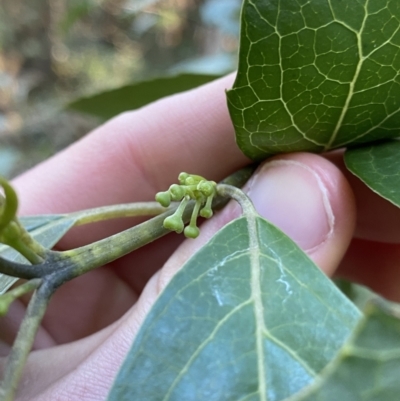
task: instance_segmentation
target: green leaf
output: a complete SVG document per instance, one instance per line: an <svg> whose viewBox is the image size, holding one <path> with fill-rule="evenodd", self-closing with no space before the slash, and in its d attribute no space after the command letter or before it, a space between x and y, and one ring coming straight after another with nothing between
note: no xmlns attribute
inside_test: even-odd
<svg viewBox="0 0 400 401"><path fill-rule="evenodd" d="M32 236L35 239L45 247L50 248L54 246L74 224L77 218L77 217L73 215L69 216L65 215L42 215L44 216L23 217L19 218L21 222ZM16 251L9 247L4 245L0 245L0 256L9 260L21 263L26 263L26 259ZM0 294L4 293L8 288L18 280L17 278L8 276L0 273Z"/></svg>
<svg viewBox="0 0 400 401"><path fill-rule="evenodd" d="M94 115L104 119L109 119L125 111L136 109L161 98L184 91L189 90L214 80L220 76L212 75L188 74L181 74L181 75L162 77L125 86L88 97L77 100L67 106L69 108L77 111Z"/></svg>
<svg viewBox="0 0 400 401"><path fill-rule="evenodd" d="M400 3L396 0L363 0L353 1L331 0L284 1L276 0L245 0L243 6L239 68L237 78L232 90L228 92L229 111L235 126L238 144L245 154L254 159L263 159L274 153L301 151L313 151L318 152L345 146L351 143L364 143L397 136L400 128L400 81L398 75L400 67Z"/></svg>
<svg viewBox="0 0 400 401"><path fill-rule="evenodd" d="M174 277L155 303L140 330L109 395L108 401L142 400L151 401L282 400L297 392L312 382L317 375L334 357L360 318L360 312L286 235L257 215L249 215L231 222L215 235Z"/></svg>
<svg viewBox="0 0 400 401"><path fill-rule="evenodd" d="M347 168L375 192L395 205L400 207L400 141L390 141L384 143L376 144L360 148L352 149L346 151L344 158Z"/></svg>
<svg viewBox="0 0 400 401"><path fill-rule="evenodd" d="M381 300L380 302L370 302L364 311L365 316L359 323L350 339L344 344L337 357L322 373L315 383L298 395L286 401L395 401L399 400L400 384L400 312L399 305L395 306Z"/></svg>

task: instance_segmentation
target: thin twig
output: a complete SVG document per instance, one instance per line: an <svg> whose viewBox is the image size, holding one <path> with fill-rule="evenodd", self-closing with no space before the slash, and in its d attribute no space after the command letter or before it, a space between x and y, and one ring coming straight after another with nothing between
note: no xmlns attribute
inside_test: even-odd
<svg viewBox="0 0 400 401"><path fill-rule="evenodd" d="M59 258L58 274L64 274L65 280L68 281L89 271L100 266L111 262L171 232L164 228L163 224L164 219L175 212L176 206L155 217L136 226L114 235L86 246L68 251L58 253L55 257L55 259ZM235 186L242 186L248 180L256 166L249 166L231 175L220 184L225 184ZM222 196L216 197L213 203L213 208L217 209L222 207L227 203L229 199L226 195ZM195 202L191 202L186 209L182 217L185 223L189 222Z"/></svg>
<svg viewBox="0 0 400 401"><path fill-rule="evenodd" d="M158 202L137 202L135 203L131 203L100 207L77 212L70 215L72 217L77 216L77 219L74 225L77 226L90 223L112 219L119 218L142 216L156 216L166 211L166 208L161 206Z"/></svg>
<svg viewBox="0 0 400 401"><path fill-rule="evenodd" d="M42 279L32 279L18 286L4 294L0 295L0 316L5 314L8 310L10 304L16 299L26 294L35 290L39 287L42 282Z"/></svg>
<svg viewBox="0 0 400 401"><path fill-rule="evenodd" d="M5 368L3 380L0 387L0 401L12 401L13 399L27 359L33 343L35 336L45 312L50 298L54 290L52 286L45 282L43 282L40 287L36 290L31 299L8 358Z"/></svg>

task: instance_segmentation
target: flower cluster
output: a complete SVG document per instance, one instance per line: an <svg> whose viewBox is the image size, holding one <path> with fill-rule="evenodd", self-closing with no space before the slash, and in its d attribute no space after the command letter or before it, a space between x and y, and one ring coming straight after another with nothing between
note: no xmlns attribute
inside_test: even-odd
<svg viewBox="0 0 400 401"><path fill-rule="evenodd" d="M184 235L189 238L196 238L199 234L199 229L197 226L197 219L199 215L205 218L210 218L213 214L211 206L213 198L216 193L216 183L213 181L209 181L198 175L194 175L182 172L179 176L179 185L175 184L171 185L168 191L156 193L156 201L160 203L163 207L168 207L172 201L182 201L174 214L166 218L163 224L165 228L180 233L184 230ZM183 214L187 205L190 200L195 200L195 205L191 217L189 225L184 229Z"/></svg>

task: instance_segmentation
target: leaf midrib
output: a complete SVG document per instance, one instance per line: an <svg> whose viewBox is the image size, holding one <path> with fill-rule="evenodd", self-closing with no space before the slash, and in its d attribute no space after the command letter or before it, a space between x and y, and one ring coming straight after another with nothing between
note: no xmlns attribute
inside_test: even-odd
<svg viewBox="0 0 400 401"><path fill-rule="evenodd" d="M265 325L264 318L264 309L262 299L261 283L260 248L258 238L258 231L255 213L246 213L249 238L250 261L251 271L251 291L254 304L256 335L257 363L258 371L258 382L260 398L260 401L267 401L267 393L265 364L265 360L263 348L263 342L264 332L268 331Z"/></svg>
<svg viewBox="0 0 400 401"><path fill-rule="evenodd" d="M258 376L258 391L253 393L260 393L260 401L268 401L266 381L266 366L265 355L263 347L263 342L266 337L283 349L301 364L306 371L311 375L315 377L316 373L296 354L269 331L265 324L263 300L261 286L262 282L261 277L261 269L260 258L266 256L261 252L259 239L259 235L257 223L258 215L255 211L249 210L243 214L247 224L249 239L249 246L246 252L250 258L250 263L251 297L237 306L222 318L207 337L198 347L173 381L163 399L163 401L169 401L174 390L192 364L200 354L202 350L206 347L225 323L236 313L243 308L251 304L253 305L255 317L255 326L257 366Z"/></svg>
<svg viewBox="0 0 400 401"><path fill-rule="evenodd" d="M357 38L357 46L358 50L359 58L354 76L352 80L349 85L349 91L344 105L342 109L341 113L334 130L327 145L325 146L324 151L329 150L332 146L336 139L339 131L342 126L345 117L349 108L349 106L354 94L354 89L362 68L363 63L365 59L362 53L362 43L361 38L363 30L364 30L366 21L368 16L367 9L370 0L367 1L364 7L365 13L363 21L360 28L359 32L350 28L350 27L346 25L347 28L353 32L354 32ZM329 2L331 9L332 14L334 18L338 21L332 8L330 2Z"/></svg>
<svg viewBox="0 0 400 401"><path fill-rule="evenodd" d="M345 117L349 109L350 103L355 93L359 93L354 90L365 60L371 57L372 54L376 52L391 41L395 34L399 32L400 28L397 28L391 36L378 47L373 50L367 55L363 55L362 44L362 36L367 19L369 15L367 10L370 0L367 0L364 7L365 13L363 21L359 31L357 31L337 19L332 9L332 14L337 21L342 23L344 26L355 34L357 38L357 46L359 55L359 59L354 76L349 85L349 92L346 101L334 130L327 145L325 146L324 151L330 150L332 147L342 126ZM357 137L345 142L337 144L333 147L343 146L357 139L366 135L374 129L378 127L389 118L399 111L395 110L394 112L389 114L378 124L372 127ZM368 88L367 90L372 88Z"/></svg>

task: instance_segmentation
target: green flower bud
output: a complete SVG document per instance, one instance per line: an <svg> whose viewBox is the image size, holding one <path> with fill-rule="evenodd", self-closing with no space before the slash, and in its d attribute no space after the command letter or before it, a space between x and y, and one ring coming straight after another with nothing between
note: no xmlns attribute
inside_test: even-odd
<svg viewBox="0 0 400 401"><path fill-rule="evenodd" d="M190 176L185 180L185 185L196 185L197 183L194 177Z"/></svg>
<svg viewBox="0 0 400 401"><path fill-rule="evenodd" d="M164 220L164 227L170 230L180 233L184 231L186 237L191 238L196 238L199 234L199 229L196 224L199 215L205 218L209 218L213 215L212 206L212 202L213 198L216 194L216 183L213 181L208 181L202 176L190 174L183 172L179 174L179 181L180 185L176 184L171 185L168 191L169 197L168 202L182 200L181 203L175 213ZM185 229L182 217L187 204L190 199L196 201L189 224ZM156 198L163 206L167 203L166 199L167 195L164 193L158 193Z"/></svg>
<svg viewBox="0 0 400 401"><path fill-rule="evenodd" d="M184 172L181 172L178 177L179 181L181 185L185 185L186 181L186 180L189 176L190 175Z"/></svg>
<svg viewBox="0 0 400 401"><path fill-rule="evenodd" d="M189 225L184 230L184 235L188 238L196 239L199 235L199 229L198 227Z"/></svg>
<svg viewBox="0 0 400 401"><path fill-rule="evenodd" d="M204 218L208 218L207 219L212 217L213 216L213 212L212 209L205 206L204 208L200 210L200 216Z"/></svg>
<svg viewBox="0 0 400 401"><path fill-rule="evenodd" d="M155 200L161 204L162 206L167 207L170 205L171 201L171 197L169 192L167 191L165 192L160 192L156 194Z"/></svg>
<svg viewBox="0 0 400 401"><path fill-rule="evenodd" d="M180 233L182 232L184 228L184 224L181 217L174 214L174 215L168 217L164 219L163 225L165 228L175 232Z"/></svg>
<svg viewBox="0 0 400 401"><path fill-rule="evenodd" d="M215 194L215 189L216 183L212 181L209 181L203 180L198 184L197 189L200 191L207 197Z"/></svg>
<svg viewBox="0 0 400 401"><path fill-rule="evenodd" d="M176 201L180 201L185 195L186 193L185 189L181 186L176 184L170 185L169 192L171 195L172 200Z"/></svg>

